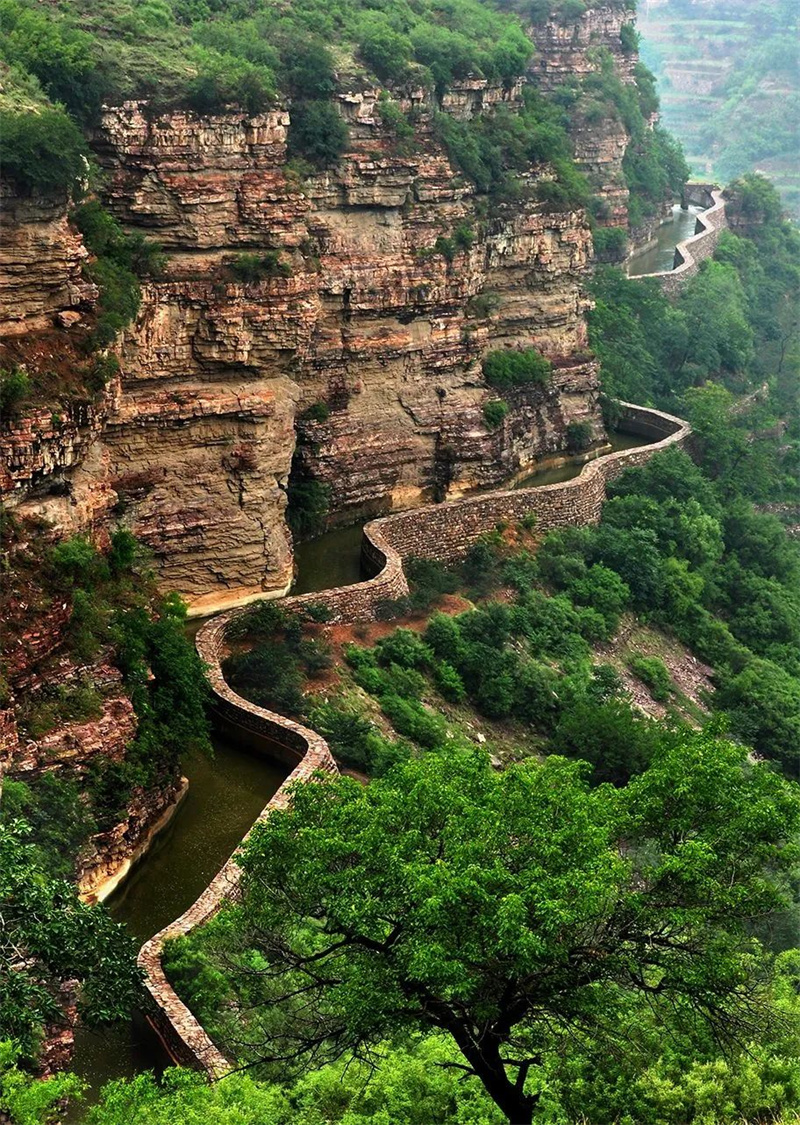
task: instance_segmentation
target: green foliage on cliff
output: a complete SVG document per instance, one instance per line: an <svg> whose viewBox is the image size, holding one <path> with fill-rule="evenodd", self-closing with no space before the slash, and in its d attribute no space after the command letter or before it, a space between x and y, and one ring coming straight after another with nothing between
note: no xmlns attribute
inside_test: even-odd
<svg viewBox="0 0 800 1125"><path fill-rule="evenodd" d="M9 369L0 368L0 427L7 425L18 416L21 406L31 393L32 389L31 379L26 372L16 366Z"/></svg>
<svg viewBox="0 0 800 1125"><path fill-rule="evenodd" d="M623 161L623 171L630 194L628 206L629 222L632 227L637 226L643 219L656 214L664 201L668 201L678 194L689 177L689 169L679 144L672 135L657 125L650 129L636 129L627 147Z"/></svg>
<svg viewBox="0 0 800 1125"><path fill-rule="evenodd" d="M81 204L73 210L72 217L94 259L87 269L87 274L98 286L100 292L97 311L97 320L90 342L91 349L102 349L112 344L120 331L135 319L139 309L141 298L139 279L159 275L164 266L164 257L158 244L146 239L142 235L126 233L116 219L106 211L98 200L92 199Z"/></svg>
<svg viewBox="0 0 800 1125"><path fill-rule="evenodd" d="M28 81L59 106L41 111L33 129L23 130L17 147L15 119L9 119L8 168L27 186L50 179L62 188L83 172L81 137L60 105L82 124L95 124L102 104L118 104L128 98L147 98L150 113L184 106L206 116L237 107L250 115L264 111L279 97L291 99L290 155L322 168L335 163L348 147L348 128L332 98L338 88L374 78L406 88L433 87L440 93L460 80L480 78L508 87L524 72L534 48L517 15L475 0L457 0L444 6L429 0L417 4L397 3L388 10L362 0L309 0L277 12L267 0L225 7L181 0L151 0L147 3L78 0L67 8L41 10L30 0L1 0L6 33L0 56L22 80ZM563 112L528 90L520 114L502 107L464 122L440 114L435 126L458 168L483 191L513 198L516 175L534 163L554 162L559 178L544 189L544 201L557 208L579 207L587 198L587 187L572 165ZM399 132L409 133L408 123L398 122ZM30 113L18 115L29 124Z"/></svg>
<svg viewBox="0 0 800 1125"><path fill-rule="evenodd" d="M334 4L311 0L277 12L267 0L224 6L188 0L150 0L142 5L128 0L76 0L68 9L43 11L25 0L3 0L1 12L5 33L1 56L8 64L34 75L52 100L63 103L81 122L95 119L102 102L117 103L129 97L146 97L159 109L183 103L206 115L232 105L254 114L267 107L279 91L308 100L328 99L334 88L331 47L347 60L347 67L382 80L444 87L459 79L479 75L497 83L510 82L521 73L533 49L517 17L474 0L462 0L444 7L428 0L418 4L397 3L387 11L360 0L341 0Z"/></svg>
<svg viewBox="0 0 800 1125"><path fill-rule="evenodd" d="M8 1039L0 1041L0 1112L4 1112L11 1125L54 1125L61 1115L64 1101L81 1095L82 1083L75 1075L64 1073L44 1079L34 1077L19 1067L20 1052L19 1045Z"/></svg>
<svg viewBox="0 0 800 1125"><path fill-rule="evenodd" d="M509 411L508 403L501 399L495 399L485 403L483 407L483 414L487 427L492 430L497 429L502 423Z"/></svg>
<svg viewBox="0 0 800 1125"><path fill-rule="evenodd" d="M226 266L237 281L248 283L256 283L262 280L277 277L287 277L291 275L291 269L288 263L280 261L280 253L276 250L271 250L261 253L239 253Z"/></svg>
<svg viewBox="0 0 800 1125"><path fill-rule="evenodd" d="M624 183L631 190L628 208L630 226L635 227L648 217L656 214L664 203L680 191L689 174L680 146L667 132L651 122L658 109L658 98L652 74L642 64L636 64L634 71L635 83L623 81L618 74L615 60L609 49L598 47L588 51L594 68L579 79L571 77L553 95L554 102L570 109L573 127L601 133L610 121L615 121L629 136L622 169ZM631 25L623 25L622 46L632 48L631 37L636 34ZM594 186L599 188L608 186L598 182Z"/></svg>
<svg viewBox="0 0 800 1125"><path fill-rule="evenodd" d="M500 390L509 390L513 388L537 384L542 386L548 382L552 371L552 363L533 348L518 349L503 349L490 352L483 358L482 365L484 378L489 385Z"/></svg>
<svg viewBox="0 0 800 1125"><path fill-rule="evenodd" d="M103 555L86 536L75 536L41 550L36 562L36 589L27 589L45 614L55 601L70 606L70 616L63 634L63 648L76 665L89 665L106 651L122 673L124 687L133 703L139 725L121 763L100 756L80 782L91 798L85 811L73 803L70 778L58 777L58 792L43 778L14 796L20 811L38 826L37 842L52 853L53 871L72 866L78 846L91 828L105 829L117 822L134 787L148 788L173 782L181 756L196 749L209 750L209 726L205 711L207 687L202 665L185 631L185 608L176 597L160 597L143 553L130 533L121 529L112 534L110 549ZM19 721L57 724L96 716L107 692L92 685L90 672L72 682L47 683L47 665L41 667L45 686L20 709ZM38 540L29 528L26 549L32 551Z"/></svg>
<svg viewBox="0 0 800 1125"><path fill-rule="evenodd" d="M69 879L74 875L74 858L89 835L96 830L96 824L87 806L79 783L75 776L60 772L47 772L27 782L5 778L0 803L0 824L8 825L15 820L23 820L30 826L32 854L36 856L38 865L51 876Z"/></svg>
<svg viewBox="0 0 800 1125"><path fill-rule="evenodd" d="M58 1024L63 1018L61 987L74 980L80 1012L91 1026L127 1016L137 998L140 974L135 965L135 944L122 927L112 922L104 908L82 905L72 884L45 874L39 865L37 848L30 842L30 830L23 820L0 824L0 1039L12 1039L27 1062L35 1058L43 1028L48 1023Z"/></svg>
<svg viewBox="0 0 800 1125"><path fill-rule="evenodd" d="M569 209L586 205L589 194L588 184L576 171L571 159L571 148L566 128L567 121L561 109L529 87L524 90L523 105L519 112L513 112L503 105L464 122L444 113L436 114L434 127L452 162L483 193L489 193L500 199L513 199L528 190L518 177L537 165L548 163L556 169L556 181L537 183L536 189L554 209Z"/></svg>
<svg viewBox="0 0 800 1125"><path fill-rule="evenodd" d="M72 194L88 173L87 146L77 126L61 108L43 107L34 112L0 110L0 142L2 146L1 171L24 192L67 196Z"/></svg>

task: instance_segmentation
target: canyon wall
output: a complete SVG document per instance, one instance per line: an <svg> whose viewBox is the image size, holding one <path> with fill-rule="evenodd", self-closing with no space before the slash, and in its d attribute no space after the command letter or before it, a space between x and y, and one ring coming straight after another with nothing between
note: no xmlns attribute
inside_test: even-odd
<svg viewBox="0 0 800 1125"><path fill-rule="evenodd" d="M538 49L529 67L528 76L531 82L547 96L564 87L578 87L589 76L599 74L603 65L603 55L609 61L614 75L627 85L635 83L634 70L639 57L636 50L624 45L624 27L635 27L635 12L607 5L591 8L574 20L552 18L543 24L530 26L528 32ZM596 193L606 204L605 212L597 217L598 225L627 227L628 219L627 205L629 193L622 168L622 163L630 136L620 116L612 112L585 116L578 102L570 111L569 128L577 164L587 175Z"/></svg>
<svg viewBox="0 0 800 1125"><path fill-rule="evenodd" d="M287 108L254 117L232 112L205 118L181 111L155 118L138 102L107 111L92 144L107 176L106 204L125 226L160 241L169 257L163 277L144 286L141 312L118 348L122 372L98 405L73 407L56 415L47 406L0 434L4 488L11 502L70 531L121 516L153 551L164 587L178 590L197 612L244 602L269 591L283 592L292 578L292 551L284 516L291 465L328 487L333 520L390 511L500 483L539 456L564 448L567 424L587 420L601 438L596 366L587 354L583 282L592 249L584 213L551 210L529 198L491 208L452 167L432 128L431 94L412 91L400 107L417 115L413 146L400 143L374 89L339 95L339 107L350 126L350 148L334 171L311 172L286 162ZM550 384L508 393L509 415L496 430L485 425L482 406L494 395L482 380L480 361L487 351L504 346L534 346L554 362ZM74 292L74 252L52 268L62 277L31 349L59 351L59 334L77 340L86 327L63 317L92 295ZM501 102L518 106L521 88L498 88L469 80L443 97L441 110L465 119ZM237 255L279 255L273 276L237 281ZM463 237L447 252L436 247L460 230ZM10 304L22 301L20 276ZM532 167L530 184L549 172Z"/></svg>

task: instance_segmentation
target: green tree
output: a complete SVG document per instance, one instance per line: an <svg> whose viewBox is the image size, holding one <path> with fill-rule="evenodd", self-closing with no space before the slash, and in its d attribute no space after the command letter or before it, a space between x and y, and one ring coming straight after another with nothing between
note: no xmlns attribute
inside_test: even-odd
<svg viewBox="0 0 800 1125"><path fill-rule="evenodd" d="M622 790L587 788L583 767L556 757L494 773L482 755L434 754L399 767L366 789L347 779L297 786L291 809L277 813L252 833L243 856L244 898L240 918L245 940L270 966L256 998L251 974L247 975L250 1003L265 1006L256 1057L285 1064L312 1054L317 1060L368 1048L394 1029L435 1028L451 1034L462 1055L464 1072L476 1075L509 1122L529 1123L540 1100L539 1082L525 1083L542 1063L541 1037L551 1026L568 1038L573 1025L611 1036L609 1009L646 997L663 1020L734 1038L757 1017L750 986L757 955L743 928L747 919L786 902L784 875L795 859L794 837L800 822L800 798L792 785L766 769L749 763L744 749L703 732L688 734L660 754L648 770Z"/></svg>
<svg viewBox="0 0 800 1125"><path fill-rule="evenodd" d="M59 1022L63 1017L60 1005L60 987L68 981L77 981L80 1014L91 1026L127 1017L138 996L140 975L135 963L135 945L122 926L113 922L104 908L81 904L71 883L47 877L38 865L37 849L29 841L29 829L22 820L8 824L0 824L0 1037L14 1039L26 1061L34 1060L44 1025Z"/></svg>
<svg viewBox="0 0 800 1125"><path fill-rule="evenodd" d="M0 1119L12 1125L51 1125L60 1119L64 1099L80 1096L84 1085L74 1074L62 1074L42 1080L34 1077L18 1067L19 1047L10 1040L0 1040Z"/></svg>
<svg viewBox="0 0 800 1125"><path fill-rule="evenodd" d="M0 137L2 141L2 171L24 191L30 193L70 195L77 190L79 182L88 172L87 150L83 137L74 122L59 108L44 108L33 112L0 111Z"/></svg>
<svg viewBox="0 0 800 1125"><path fill-rule="evenodd" d="M336 163L346 150L349 135L347 125L332 103L322 101L300 101L292 106L288 144L290 155L302 157L318 167L325 167Z"/></svg>

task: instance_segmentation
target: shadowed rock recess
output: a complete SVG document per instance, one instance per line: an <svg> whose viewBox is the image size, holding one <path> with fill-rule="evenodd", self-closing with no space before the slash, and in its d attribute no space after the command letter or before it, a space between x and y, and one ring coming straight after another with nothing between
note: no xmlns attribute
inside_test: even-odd
<svg viewBox="0 0 800 1125"><path fill-rule="evenodd" d="M361 583L288 599L283 604L289 608L313 602L324 604L336 622L373 621L375 606L384 599L396 597L408 591L402 558L415 555L452 563L465 555L470 545L502 519L515 520L534 512L541 530L597 523L608 484L627 468L646 463L656 452L673 445L683 446L691 432L689 426L679 418L651 409L623 403L625 429L654 439L650 445L608 454L586 464L578 476L563 483L515 491L500 491L447 504L435 505L373 521L364 528L362 550L365 569L373 571L375 576ZM239 695L226 683L221 667L228 625L245 611L235 610L219 615L202 627L197 636L197 650L207 665L218 725L241 745L267 752L296 767L261 813L259 820L286 806L294 783L338 770L326 740L305 726L253 704ZM143 945L138 958L152 1003L150 1019L174 1060L217 1076L232 1067L170 985L163 970L161 955L165 941L186 934L213 916L224 902L237 894L239 870L234 853L197 901L181 916Z"/></svg>

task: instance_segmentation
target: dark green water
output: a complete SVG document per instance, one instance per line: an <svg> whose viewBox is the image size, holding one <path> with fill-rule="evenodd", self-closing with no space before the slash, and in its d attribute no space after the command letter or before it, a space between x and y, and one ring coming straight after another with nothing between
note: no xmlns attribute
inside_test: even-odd
<svg viewBox="0 0 800 1125"><path fill-rule="evenodd" d="M366 520L351 526L332 529L316 539L301 543L296 550L297 577L292 588L292 594L301 594L354 584L362 580L361 565L361 551L362 529Z"/></svg>
<svg viewBox="0 0 800 1125"><path fill-rule="evenodd" d="M550 468L543 468L522 479L514 485L514 489L532 488L566 481L578 476L586 462L577 463L573 462ZM608 436L611 449L607 452L616 452L651 444L654 439L620 431L611 431Z"/></svg>
<svg viewBox="0 0 800 1125"><path fill-rule="evenodd" d="M675 246L695 234L696 216L703 208L691 206L685 211L678 204L673 209L672 219L661 225L656 233L655 245L631 257L626 266L626 272L629 277L639 276L652 273L672 270L674 266Z"/></svg>
<svg viewBox="0 0 800 1125"><path fill-rule="evenodd" d="M173 818L108 905L116 920L125 923L137 942L143 942L183 913L197 898L225 862L286 776L286 770L264 757L248 754L222 738L214 737L214 759L196 755L185 765L184 772L191 782L187 795ZM141 1016L137 1016L128 1026L98 1032L80 1029L76 1036L76 1051L72 1069L90 1084L89 1102L102 1084L114 1078L129 1077L145 1069L161 1070L169 1062L158 1040ZM80 1121L83 1113L77 1106L68 1120Z"/></svg>

